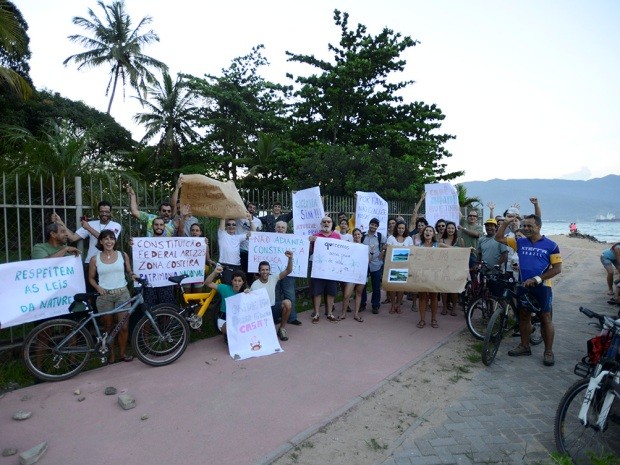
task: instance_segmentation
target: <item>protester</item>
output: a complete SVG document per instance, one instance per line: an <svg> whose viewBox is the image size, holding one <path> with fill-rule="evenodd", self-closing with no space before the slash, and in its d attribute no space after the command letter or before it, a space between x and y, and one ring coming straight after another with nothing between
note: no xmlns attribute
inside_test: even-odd
<svg viewBox="0 0 620 465"><path fill-rule="evenodd" d="M45 226L45 236L46 242L35 244L32 250L31 258L34 259L51 258L62 257L70 255L80 256L80 250L71 246L67 246L66 243L68 237L66 228L63 224L59 224L52 222Z"/></svg>
<svg viewBox="0 0 620 465"><path fill-rule="evenodd" d="M368 270L368 274L370 277L372 289L371 302L373 314L378 314L381 301L381 286L382 270L385 251L386 239L378 232L379 222L378 218L372 218L369 223L369 228L368 233L364 234L362 239L362 243L369 246L370 258ZM359 311L363 311L366 309L367 297L367 293L363 291L362 296L361 306Z"/></svg>
<svg viewBox="0 0 620 465"><path fill-rule="evenodd" d="M208 287L217 291L221 297L220 310L217 319L217 326L219 331L226 337L226 298L231 297L240 292L249 292L247 285L247 280L244 272L238 269L232 271L231 280L231 284L215 283L213 281L217 275L222 273L224 269L221 265L217 265L215 269L207 278L204 284Z"/></svg>
<svg viewBox="0 0 620 465"><path fill-rule="evenodd" d="M275 226L278 221L283 221L287 223L293 219L293 212L282 213L282 204L279 202L274 202L272 208L272 213L258 218L261 222L263 226L262 229L265 232L275 232Z"/></svg>
<svg viewBox="0 0 620 465"><path fill-rule="evenodd" d="M281 300L287 299L291 301L291 311L289 316L288 323L294 325L298 326L302 325L302 322L298 320L296 308L296 278L289 274L283 279L278 281L278 284L276 288L276 296L279 296ZM278 221L276 224L276 232L282 234L287 233L287 223L284 221Z"/></svg>
<svg viewBox="0 0 620 465"><path fill-rule="evenodd" d="M164 225L164 229L162 235L166 237L173 237L175 234L176 227L172 219L172 204L165 202L160 204L158 211L158 214L152 214L140 211L138 207L137 196L133 189L130 185L127 185L126 190L129 196L131 214L142 223L146 225L146 237L152 237L154 229L153 228L153 223L156 218L162 218Z"/></svg>
<svg viewBox="0 0 620 465"><path fill-rule="evenodd" d="M334 299L338 290L338 282L333 280L318 278L311 278L310 283L310 291L313 301L313 305L312 324L319 324L319 313L321 302L321 298L325 293L325 305L328 321L336 323L339 320L333 315ZM328 216L324 216L321 221L321 230L314 235L309 237L310 243L310 253L313 254L317 237L337 239L341 239L339 233L332 231L332 219Z"/></svg>
<svg viewBox="0 0 620 465"><path fill-rule="evenodd" d="M219 223L218 234L219 262L224 268L224 272L222 278L222 283L230 284L232 277L231 270L239 270L243 271L241 265L241 243L245 240L249 240L254 227L254 223L250 223L250 231L242 234L236 234L236 220L222 218ZM252 216L248 212L248 220Z"/></svg>
<svg viewBox="0 0 620 465"><path fill-rule="evenodd" d="M387 245L406 247L413 246L413 241L407 230L405 222L400 221L395 224L394 230L394 234L387 238ZM389 291L388 294L390 298L391 307L389 313L392 314L396 313L401 315L402 311L400 307L402 303L404 292Z"/></svg>

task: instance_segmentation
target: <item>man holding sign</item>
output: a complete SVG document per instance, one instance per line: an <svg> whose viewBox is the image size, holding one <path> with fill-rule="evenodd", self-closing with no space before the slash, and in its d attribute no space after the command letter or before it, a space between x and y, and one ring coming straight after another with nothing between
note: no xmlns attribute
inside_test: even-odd
<svg viewBox="0 0 620 465"><path fill-rule="evenodd" d="M288 337L285 327L291 312L292 304L288 298L281 301L277 301L275 292L278 281L282 280L288 276L293 270L293 254L289 249L285 253L288 260L286 269L281 272L277 276L271 275L271 271L270 264L266 261L262 261L259 265L259 276L258 280L254 281L251 286L251 290L254 291L264 287L268 293L274 322L281 321L277 333L278 336L281 341L287 341Z"/></svg>

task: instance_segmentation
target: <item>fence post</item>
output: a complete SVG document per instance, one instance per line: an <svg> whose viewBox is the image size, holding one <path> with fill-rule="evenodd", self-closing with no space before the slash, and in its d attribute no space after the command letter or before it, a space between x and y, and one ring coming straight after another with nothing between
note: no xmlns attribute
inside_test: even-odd
<svg viewBox="0 0 620 465"><path fill-rule="evenodd" d="M76 232L81 226L81 218L83 215L83 198L82 179L79 175L74 178L75 188L76 226ZM77 246L82 254L84 250L84 240L79 240Z"/></svg>

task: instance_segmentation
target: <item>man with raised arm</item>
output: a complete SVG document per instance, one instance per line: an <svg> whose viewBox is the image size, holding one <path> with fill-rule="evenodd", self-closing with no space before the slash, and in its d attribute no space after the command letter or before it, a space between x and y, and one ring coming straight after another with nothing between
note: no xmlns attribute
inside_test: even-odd
<svg viewBox="0 0 620 465"><path fill-rule="evenodd" d="M537 215L526 215L523 221L522 226L525 237L521 238L511 237L505 237L506 226L513 221L513 212L507 212L505 221L496 232L495 240L516 250L519 260L520 277L521 281L537 299L541 310L540 318L542 335L545 346L543 360L544 366L553 366L555 362L553 350L554 334L554 327L552 321L552 301L551 278L561 273L562 267L562 260L558 244L540 234L543 220ZM531 314L526 308L519 308L519 324L521 343L515 348L508 352L508 356L531 356L530 337L532 329L531 322Z"/></svg>
<svg viewBox="0 0 620 465"><path fill-rule="evenodd" d="M173 210L171 204L166 202L160 204L158 214L152 214L145 212L139 210L136 194L131 186L127 185L126 190L129 196L131 214L142 223L146 224L146 237L153 237L153 221L157 218L161 218L164 223L164 237L174 237L176 227L172 219L172 214Z"/></svg>
<svg viewBox="0 0 620 465"><path fill-rule="evenodd" d="M80 252L78 248L66 245L67 237L67 230L63 224L52 222L45 226L45 238L46 242L35 244L32 249L31 258L33 259L52 258L62 257L70 255L80 256ZM57 216L54 212L53 216Z"/></svg>

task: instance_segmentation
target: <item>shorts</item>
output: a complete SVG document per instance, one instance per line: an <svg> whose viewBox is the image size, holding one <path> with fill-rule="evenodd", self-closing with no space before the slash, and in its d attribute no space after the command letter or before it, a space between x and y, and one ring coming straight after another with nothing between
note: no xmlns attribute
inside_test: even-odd
<svg viewBox="0 0 620 465"><path fill-rule="evenodd" d="M620 262L613 261L601 254L600 258L601 262L606 270L610 273L613 273L614 269L614 268L620 272Z"/></svg>
<svg viewBox="0 0 620 465"><path fill-rule="evenodd" d="M534 296L536 299L541 313L547 313L552 311L552 288L548 286L544 285L540 285L533 287L529 287L528 289L530 296ZM527 292L524 289L520 288L517 293L518 295L522 295Z"/></svg>
<svg viewBox="0 0 620 465"><path fill-rule="evenodd" d="M124 302L128 301L131 297L127 287L117 288L119 289L107 290L106 294L97 297L97 308L99 312L103 312L111 310L117 307Z"/></svg>
<svg viewBox="0 0 620 465"><path fill-rule="evenodd" d="M280 301L276 301L276 303L272 306L271 307L272 315L275 323L276 320L277 321L282 318L282 302Z"/></svg>
<svg viewBox="0 0 620 465"><path fill-rule="evenodd" d="M312 278L310 282L310 292L313 297L318 295L322 295L325 293L330 296L336 296L338 291L338 282L333 280L329 280L320 278Z"/></svg>
<svg viewBox="0 0 620 465"><path fill-rule="evenodd" d="M226 322L226 313L222 312L219 312L218 314L217 323L217 327L220 331L221 333L222 328Z"/></svg>

